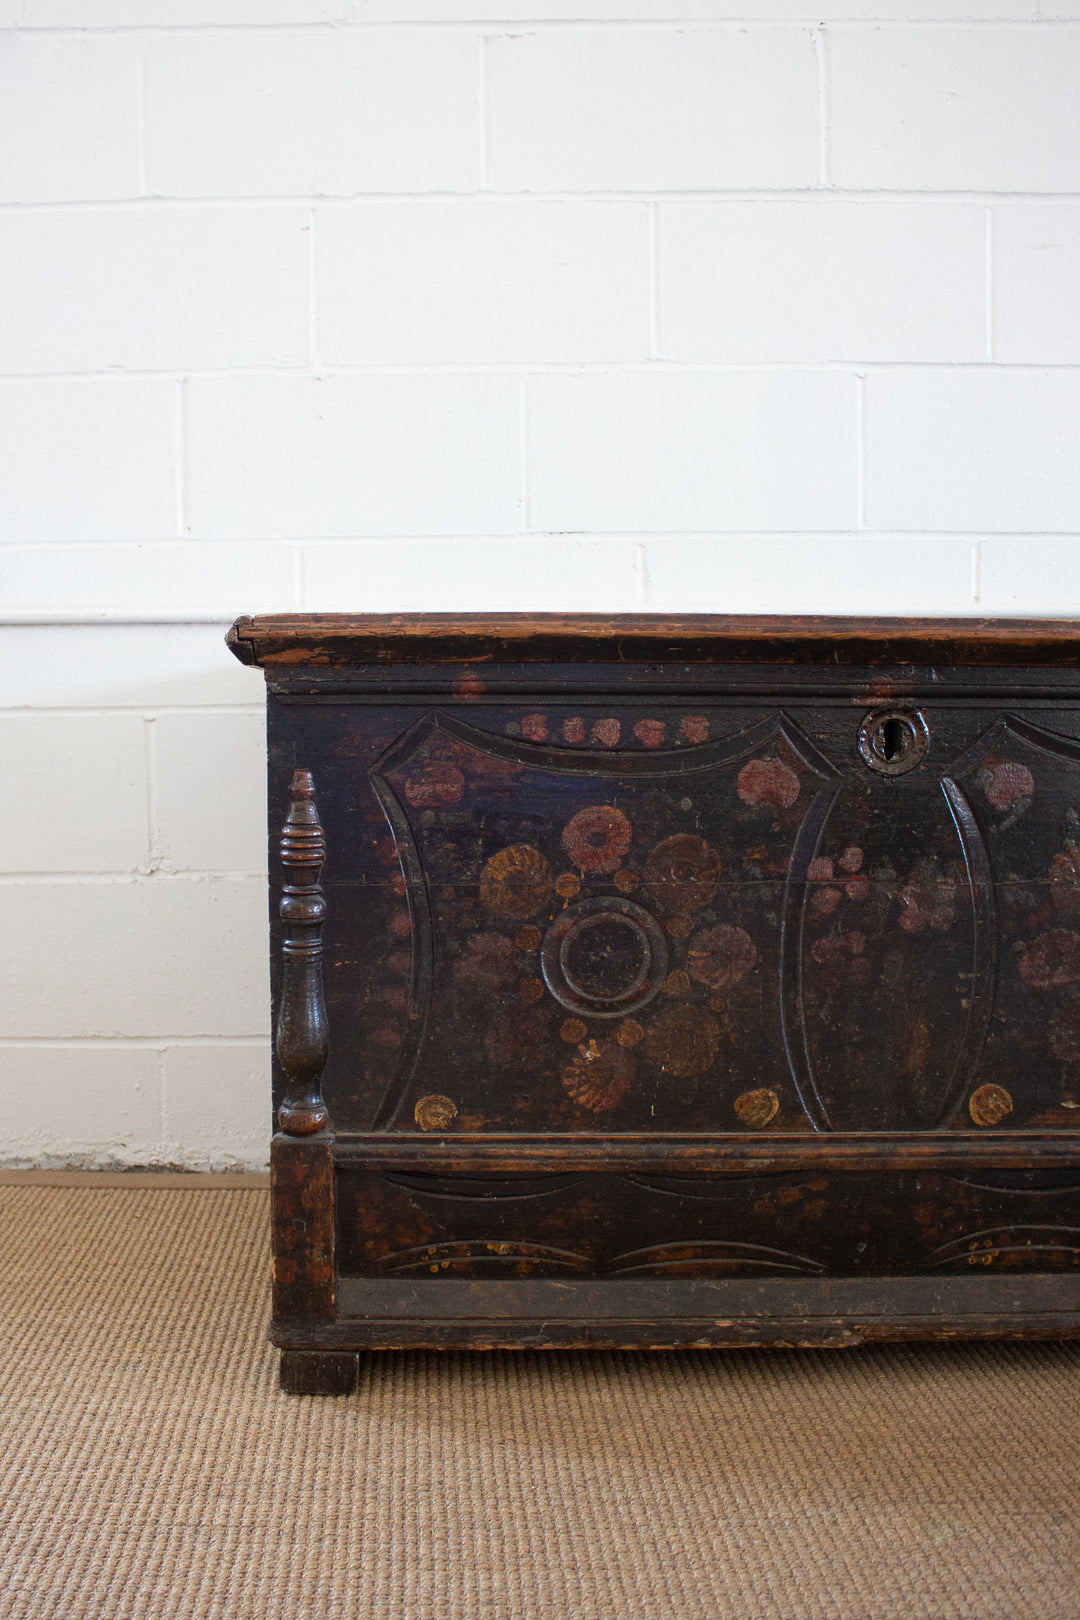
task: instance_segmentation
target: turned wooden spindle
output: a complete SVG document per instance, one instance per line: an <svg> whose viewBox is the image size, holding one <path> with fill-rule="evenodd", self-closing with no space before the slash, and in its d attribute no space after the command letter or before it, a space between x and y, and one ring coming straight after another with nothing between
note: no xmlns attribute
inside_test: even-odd
<svg viewBox="0 0 1080 1620"><path fill-rule="evenodd" d="M327 1023L323 991L321 931L326 907L319 881L325 856L325 840L314 797L314 785L310 771L295 770L291 786L289 812L281 834L280 853L286 876L279 912L286 931L283 943L283 978L276 1034L276 1052L286 1079L286 1094L276 1116L280 1130L290 1136L307 1136L327 1128L330 1119L319 1088L328 1050Z"/></svg>

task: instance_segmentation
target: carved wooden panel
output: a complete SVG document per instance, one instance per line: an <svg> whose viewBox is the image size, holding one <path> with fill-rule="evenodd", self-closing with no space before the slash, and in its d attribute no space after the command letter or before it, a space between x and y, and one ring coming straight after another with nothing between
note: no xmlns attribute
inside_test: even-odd
<svg viewBox="0 0 1080 1620"><path fill-rule="evenodd" d="M554 1286L603 1315L603 1289L727 1286L820 1290L823 1310L838 1279L872 1282L939 1279L946 1299L956 1279L1055 1277L1080 1305L1080 707L1068 669L900 668L829 667L820 636L785 664L775 630L772 662L712 663L709 643L681 664L662 648L653 662L631 644L625 663L408 662L288 667L289 627L272 634L270 786L274 843L294 771L312 771L325 841L323 946L329 1050L324 1080L333 1203L334 1297L384 1299L419 1317L432 1288L472 1288L449 1342L546 1342ZM543 1320L523 1341L491 1329L503 1285ZM278 1008L296 1001L295 945L275 922L274 989ZM339 1322L312 1330L311 1345L425 1341L405 1327L371 1339ZM283 1256L305 1221L297 1185L281 1210ZM283 1307L279 1340L297 1354L308 1341ZM637 1325L609 1342L678 1342ZM284 1199L291 1159L277 1139ZM703 1343L725 1312L718 1294Z"/></svg>
<svg viewBox="0 0 1080 1620"><path fill-rule="evenodd" d="M1080 1106L1080 740L1014 715L940 706L826 709L792 704L763 705L589 712L458 703L385 712L345 705L318 709L321 812L331 831L326 883L343 891L326 924L332 1021L343 1036L331 1056L327 1092L338 1125L399 1131L836 1132L1076 1128Z"/></svg>

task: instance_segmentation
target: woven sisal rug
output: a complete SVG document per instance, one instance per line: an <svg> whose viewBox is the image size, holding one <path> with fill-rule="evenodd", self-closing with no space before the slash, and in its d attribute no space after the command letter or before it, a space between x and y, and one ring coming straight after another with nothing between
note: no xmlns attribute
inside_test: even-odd
<svg viewBox="0 0 1080 1620"><path fill-rule="evenodd" d="M1080 1346L1044 1344L877 1347L857 1352L381 1354L366 1363L355 1398L296 1399L277 1392L274 1354L266 1343L266 1194L262 1190L0 1186L4 1260L0 1615L6 1620L51 1616L136 1620L667 1620L1075 1620L1080 1613Z"/></svg>

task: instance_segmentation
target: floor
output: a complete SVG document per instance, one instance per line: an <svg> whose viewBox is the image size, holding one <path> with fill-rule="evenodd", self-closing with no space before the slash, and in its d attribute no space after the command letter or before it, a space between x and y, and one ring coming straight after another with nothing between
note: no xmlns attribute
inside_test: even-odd
<svg viewBox="0 0 1080 1620"><path fill-rule="evenodd" d="M5 1438L0 1458L0 1615L9 1620L54 1616L141 1620L369 1620L879 1620L1076 1620L1080 1607L1080 1345L883 1346L848 1352L379 1354L366 1359L355 1397L309 1399L281 1395L264 1326L268 1311L265 1187L82 1178L83 1185L0 1184L3 1242L1 1342Z"/></svg>

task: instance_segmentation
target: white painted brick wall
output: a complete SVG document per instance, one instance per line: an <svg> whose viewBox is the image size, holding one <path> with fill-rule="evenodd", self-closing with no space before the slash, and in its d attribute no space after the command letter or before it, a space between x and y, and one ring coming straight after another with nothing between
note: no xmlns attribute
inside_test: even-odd
<svg viewBox="0 0 1080 1620"><path fill-rule="evenodd" d="M285 609L593 609L1080 614L1080 0L449 0L446 0L0 0L0 742L17 786L0 807L5 897L0 1083L8 1127L0 1162L262 1165L268 1124L261 678L224 652L222 629L237 612Z"/></svg>

